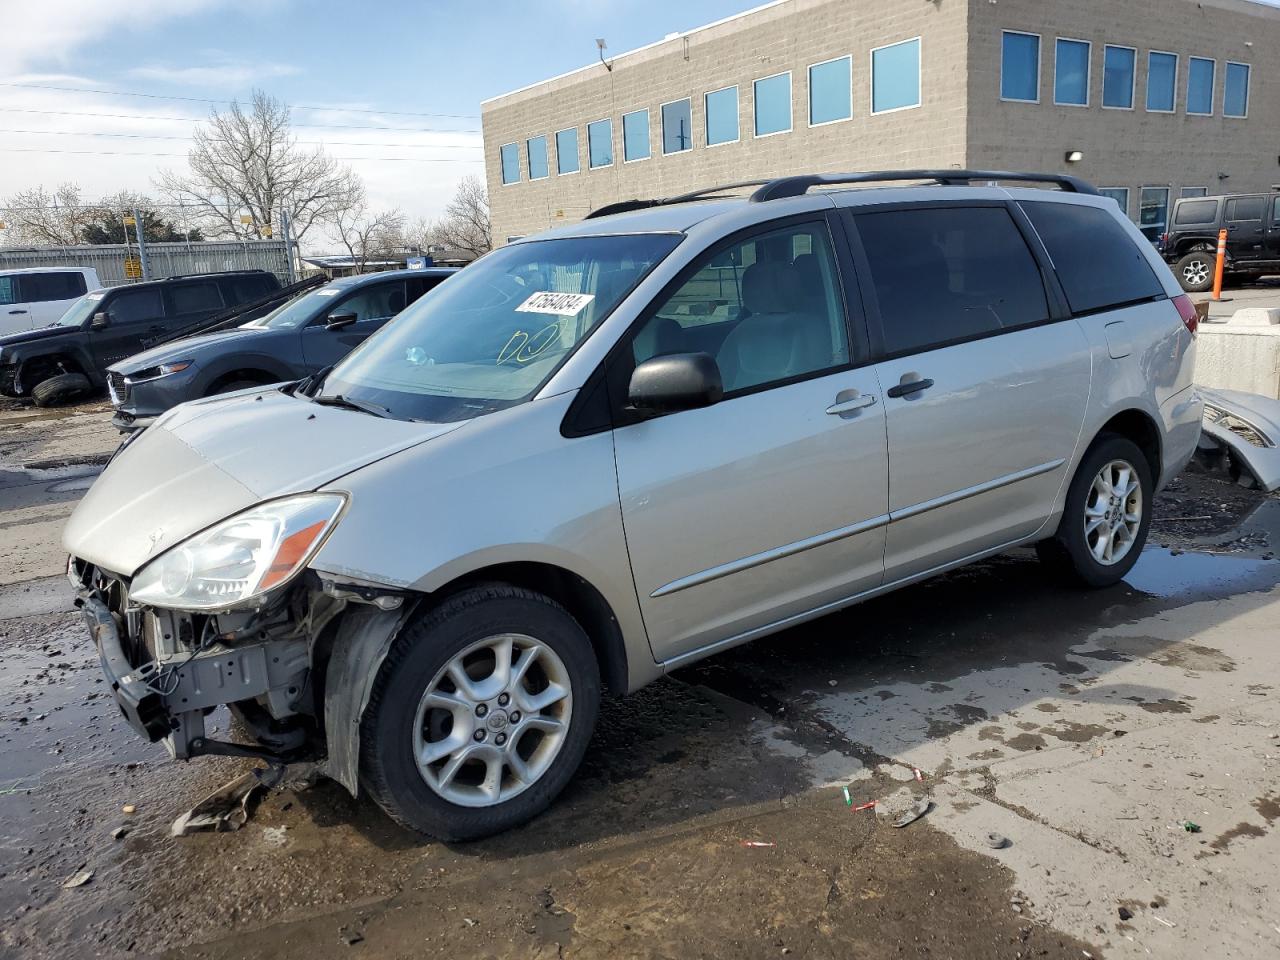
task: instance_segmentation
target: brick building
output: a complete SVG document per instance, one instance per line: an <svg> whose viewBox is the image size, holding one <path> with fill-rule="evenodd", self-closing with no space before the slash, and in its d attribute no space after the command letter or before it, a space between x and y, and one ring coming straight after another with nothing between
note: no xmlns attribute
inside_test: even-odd
<svg viewBox="0 0 1280 960"><path fill-rule="evenodd" d="M623 198L669 196L707 185L799 173L919 167L958 167L1071 172L1105 188L1152 237L1163 231L1172 200L1183 195L1280 189L1280 97L1276 87L1280 57L1280 9L1248 0L779 0L487 101L482 106L484 147L494 235L498 242L578 219L592 209Z"/></svg>

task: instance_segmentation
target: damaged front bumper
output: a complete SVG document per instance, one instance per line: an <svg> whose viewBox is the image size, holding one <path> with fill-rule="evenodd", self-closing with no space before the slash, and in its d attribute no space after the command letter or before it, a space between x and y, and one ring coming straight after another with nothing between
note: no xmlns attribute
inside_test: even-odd
<svg viewBox="0 0 1280 960"><path fill-rule="evenodd" d="M309 611L304 627L298 625L287 603L272 604L254 612L203 615L146 608L129 603L127 581L72 559L68 573L117 707L132 728L151 742L163 741L173 757L183 759L203 754L230 754L282 759L305 740L305 721L315 714L310 680L312 648L310 628L316 621L316 610ZM233 704L260 744L253 746L210 740L205 731L205 716L217 706ZM322 596L320 603L331 617L343 605Z"/></svg>

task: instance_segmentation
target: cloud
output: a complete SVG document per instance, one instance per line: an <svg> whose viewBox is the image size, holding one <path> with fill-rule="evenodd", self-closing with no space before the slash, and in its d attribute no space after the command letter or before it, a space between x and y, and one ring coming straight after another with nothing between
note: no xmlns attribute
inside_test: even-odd
<svg viewBox="0 0 1280 960"><path fill-rule="evenodd" d="M225 4L226 0L131 0L127 6L95 0L26 0L6 4L4 14L4 57L6 69L17 72L42 63L68 63L78 49L96 39L109 34L117 34L133 25L152 27L161 22L186 16Z"/></svg>
<svg viewBox="0 0 1280 960"><path fill-rule="evenodd" d="M209 89L226 90L242 90L268 79L296 75L302 71L293 65L225 61L220 63L196 66L175 66L156 64L130 69L129 75L144 80Z"/></svg>

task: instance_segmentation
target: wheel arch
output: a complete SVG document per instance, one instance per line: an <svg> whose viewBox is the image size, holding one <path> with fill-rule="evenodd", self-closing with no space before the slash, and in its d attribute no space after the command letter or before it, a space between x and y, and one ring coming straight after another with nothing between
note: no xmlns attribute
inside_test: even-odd
<svg viewBox="0 0 1280 960"><path fill-rule="evenodd" d="M606 690L617 696L627 691L629 679L628 658L622 630L617 617L604 595L585 578L565 568L542 561L512 561L483 566L458 576L432 591L427 602L437 602L468 588L486 583L499 582L541 593L563 606L585 631L594 650Z"/></svg>
<svg viewBox="0 0 1280 960"><path fill-rule="evenodd" d="M1111 434L1122 436L1134 442L1144 454L1151 472L1153 482L1158 483L1163 470L1163 454L1161 432L1154 419L1147 412L1135 407L1131 407L1115 414L1101 426L1086 449L1091 449L1103 436Z"/></svg>
<svg viewBox="0 0 1280 960"><path fill-rule="evenodd" d="M221 371L212 376L203 387L202 396L209 396L227 384L242 380L251 381L258 385L263 385L293 378L291 374L280 375L279 371L269 369L263 364L246 363Z"/></svg>

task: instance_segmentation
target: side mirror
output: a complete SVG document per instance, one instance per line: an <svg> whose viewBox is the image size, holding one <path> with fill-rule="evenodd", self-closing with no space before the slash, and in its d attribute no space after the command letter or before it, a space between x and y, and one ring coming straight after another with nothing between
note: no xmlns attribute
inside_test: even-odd
<svg viewBox="0 0 1280 960"><path fill-rule="evenodd" d="M327 317L326 324L326 329L331 331L335 330L339 330L357 322L358 318L357 314L353 313L345 313L341 314L334 314Z"/></svg>
<svg viewBox="0 0 1280 960"><path fill-rule="evenodd" d="M715 360L707 353L699 352L655 357L638 364L631 377L628 392L628 407L634 411L651 416L709 406L718 402L723 396L722 377Z"/></svg>
<svg viewBox="0 0 1280 960"><path fill-rule="evenodd" d="M109 315L104 311L100 311L93 314L90 324L90 329L95 330L101 330L109 327Z"/></svg>

